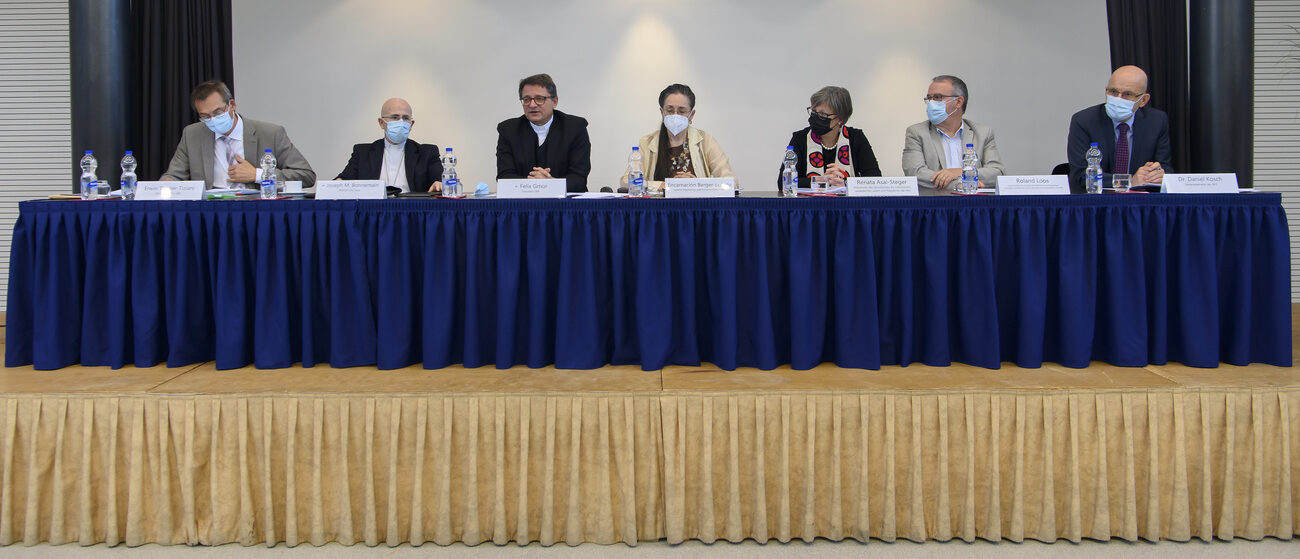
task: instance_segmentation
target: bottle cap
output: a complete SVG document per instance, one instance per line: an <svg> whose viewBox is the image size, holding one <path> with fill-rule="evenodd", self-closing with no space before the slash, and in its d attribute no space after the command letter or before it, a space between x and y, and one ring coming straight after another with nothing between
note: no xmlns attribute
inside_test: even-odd
<svg viewBox="0 0 1300 559"><path fill-rule="evenodd" d="M1098 143L1096 142L1092 142L1091 145L1091 147L1098 147Z"/></svg>
<svg viewBox="0 0 1300 559"><path fill-rule="evenodd" d="M793 146L787 146L787 150L793 150Z"/></svg>
<svg viewBox="0 0 1300 559"><path fill-rule="evenodd" d="M631 149L634 151L639 151L639 146L635 146Z"/></svg>
<svg viewBox="0 0 1300 559"><path fill-rule="evenodd" d="M453 148L449 147L444 151L451 153L450 152L454 151L453 150Z"/></svg>
<svg viewBox="0 0 1300 559"><path fill-rule="evenodd" d="M130 150L126 150L125 153L125 155L132 155L133 152Z"/></svg>
<svg viewBox="0 0 1300 559"><path fill-rule="evenodd" d="M265 149L264 152L267 153L272 153L272 149Z"/></svg>
<svg viewBox="0 0 1300 559"><path fill-rule="evenodd" d="M91 150L86 150L84 153L88 155L92 154L94 152Z"/></svg>
<svg viewBox="0 0 1300 559"><path fill-rule="evenodd" d="M967 147L973 148L973 143L967 143L966 146Z"/></svg>

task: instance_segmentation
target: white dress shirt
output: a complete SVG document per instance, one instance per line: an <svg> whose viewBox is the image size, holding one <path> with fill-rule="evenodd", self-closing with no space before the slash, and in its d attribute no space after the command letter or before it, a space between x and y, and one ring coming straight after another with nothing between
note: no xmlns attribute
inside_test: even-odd
<svg viewBox="0 0 1300 559"><path fill-rule="evenodd" d="M248 158L244 151L242 136L244 122L242 118L238 118L234 127L227 135L215 134L215 147L213 177L212 188L219 188L238 187L240 184L231 184L229 180L228 168L235 163L235 154L247 160ZM255 173L254 182L260 182L262 177L260 153L256 159L248 162L254 167Z"/></svg>
<svg viewBox="0 0 1300 559"><path fill-rule="evenodd" d="M543 125L538 125L534 124L530 121L529 123L532 127L538 137L538 146L544 144L548 135L550 127L554 119L554 115Z"/></svg>
<svg viewBox="0 0 1300 559"><path fill-rule="evenodd" d="M964 148L963 135L965 126L964 122L955 135L950 137L942 128L936 127L940 133L942 145L944 150L945 164L944 168L961 168Z"/></svg>
<svg viewBox="0 0 1300 559"><path fill-rule="evenodd" d="M393 144L386 139L384 140L385 148L379 177L386 186L397 186L404 192L410 192L404 165L405 148L406 140L399 144Z"/></svg>
<svg viewBox="0 0 1300 559"><path fill-rule="evenodd" d="M233 129L226 135L214 133L215 139L215 153L214 157L213 182L212 187L221 188L230 186L228 168L235 163L235 155L245 158L242 140L243 126L244 122L242 118L238 118ZM259 162L253 163L254 167L258 167Z"/></svg>

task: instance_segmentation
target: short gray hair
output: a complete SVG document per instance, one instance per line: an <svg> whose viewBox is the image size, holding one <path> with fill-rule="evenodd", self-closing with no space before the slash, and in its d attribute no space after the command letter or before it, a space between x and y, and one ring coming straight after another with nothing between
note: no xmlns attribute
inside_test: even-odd
<svg viewBox="0 0 1300 559"><path fill-rule="evenodd" d="M963 112L968 111L969 99L967 85L963 80L955 76L949 75L940 75L933 78L931 82L948 81L953 87L955 95L962 97L964 100L962 107Z"/></svg>
<svg viewBox="0 0 1300 559"><path fill-rule="evenodd" d="M813 107L823 104L828 105L837 117L843 122L847 122L853 111L851 97L847 89L836 86L826 86L815 92L810 98L810 105Z"/></svg>

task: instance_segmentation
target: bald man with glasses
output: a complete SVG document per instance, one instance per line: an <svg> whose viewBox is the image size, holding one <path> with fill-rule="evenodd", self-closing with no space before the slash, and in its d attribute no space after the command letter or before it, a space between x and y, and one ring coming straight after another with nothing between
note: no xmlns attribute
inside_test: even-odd
<svg viewBox="0 0 1300 559"><path fill-rule="evenodd" d="M441 178L443 170L440 151L436 144L423 144L408 138L415 123L411 106L405 99L391 98L383 103L377 122L383 137L372 142L354 145L351 157L345 167L338 175L336 180L382 180L385 185L398 188L405 192L441 192Z"/></svg>
<svg viewBox="0 0 1300 559"><path fill-rule="evenodd" d="M1084 174L1087 166L1086 153L1092 143L1097 143L1102 155L1103 187L1109 187L1115 175L1131 175L1132 185L1157 184L1162 182L1164 174L1172 172L1168 116L1164 112L1147 106L1151 96L1147 91L1148 81L1146 73L1136 66L1123 66L1113 72L1105 90L1106 102L1076 112L1071 119L1067 143L1067 153L1071 191L1077 193L1085 193Z"/></svg>

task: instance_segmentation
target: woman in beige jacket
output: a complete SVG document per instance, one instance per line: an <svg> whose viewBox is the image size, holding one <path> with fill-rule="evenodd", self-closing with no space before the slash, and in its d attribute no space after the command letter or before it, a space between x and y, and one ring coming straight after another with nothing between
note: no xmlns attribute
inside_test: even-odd
<svg viewBox="0 0 1300 559"><path fill-rule="evenodd" d="M639 148L642 153L642 169L649 194L661 194L664 180L668 178L719 177L734 177L734 173L724 152L713 136L690 125L694 115L695 95L687 85L673 84L664 89L659 96L659 104L662 120L658 130L639 139ZM629 182L626 170L620 181L625 188Z"/></svg>

